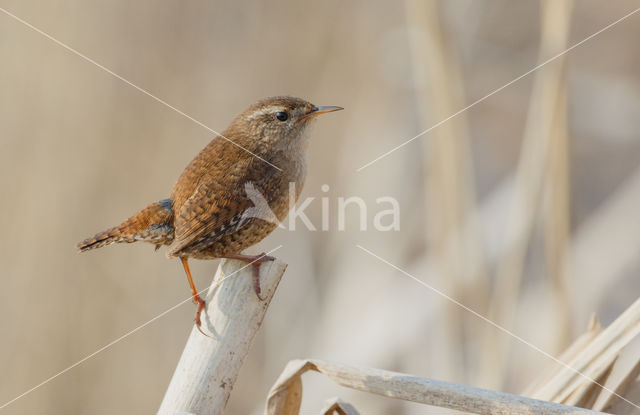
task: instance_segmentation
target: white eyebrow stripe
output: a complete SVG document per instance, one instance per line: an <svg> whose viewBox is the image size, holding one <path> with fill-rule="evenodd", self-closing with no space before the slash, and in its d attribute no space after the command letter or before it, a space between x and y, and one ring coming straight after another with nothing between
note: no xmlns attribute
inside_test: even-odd
<svg viewBox="0 0 640 415"><path fill-rule="evenodd" d="M247 119L252 119L258 117L262 115L275 113L281 111L287 111L285 110L287 109L280 105L274 105L263 108L257 110L247 117Z"/></svg>

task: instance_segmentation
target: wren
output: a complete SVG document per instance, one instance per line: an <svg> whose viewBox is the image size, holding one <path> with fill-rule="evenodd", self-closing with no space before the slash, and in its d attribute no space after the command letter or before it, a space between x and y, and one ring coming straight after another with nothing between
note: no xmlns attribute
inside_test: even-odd
<svg viewBox="0 0 640 415"><path fill-rule="evenodd" d="M194 320L199 331L201 324L200 316L205 304L195 287L188 263L188 258L203 259L230 258L246 261L252 265L254 291L261 300L259 265L275 258L264 255L246 255L241 252L262 240L277 227L277 222L260 219L260 215L246 215L247 210L255 207L246 192L247 184L260 193L279 222L285 218L289 210L289 184L293 182L296 194L291 197L296 201L304 184L307 169L306 156L308 127L317 115L343 109L335 106L315 106L303 99L286 96L265 98L252 105L234 119L226 130L211 141L187 166L172 189L169 198L152 203L116 227L111 228L81 242L77 246L80 253L114 243L148 242L156 245L156 249L167 244L167 257L180 259L185 270L197 310Z"/></svg>

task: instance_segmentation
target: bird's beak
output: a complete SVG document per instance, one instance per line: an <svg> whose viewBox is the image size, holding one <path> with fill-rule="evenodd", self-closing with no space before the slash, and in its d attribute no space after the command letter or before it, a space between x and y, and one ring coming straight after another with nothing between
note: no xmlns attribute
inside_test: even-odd
<svg viewBox="0 0 640 415"><path fill-rule="evenodd" d="M313 106L310 112L304 115L301 119L305 118L314 117L321 114L337 111L345 109L344 108L337 106Z"/></svg>

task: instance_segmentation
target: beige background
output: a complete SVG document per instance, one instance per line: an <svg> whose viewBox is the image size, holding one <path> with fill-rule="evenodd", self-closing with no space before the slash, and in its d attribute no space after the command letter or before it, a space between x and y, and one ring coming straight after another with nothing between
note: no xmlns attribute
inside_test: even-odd
<svg viewBox="0 0 640 415"><path fill-rule="evenodd" d="M441 120L447 105L436 99L440 86L454 98L451 108L462 108L534 67L539 60L541 2L457 0L430 4L432 13L425 23L402 2L380 1L159 1L1 0L1 6L214 129L221 132L233 116L258 98L282 94L300 96L320 105L341 105L347 110L319 119L312 136L309 177L302 197L317 197L307 212L316 225L321 221L320 197L330 196L331 232L278 230L252 251L257 252L284 245L276 254L290 265L236 385L227 412L233 414L260 413L269 388L289 358L308 357L337 360L514 392L522 391L550 361L521 343L508 341L509 351L488 361L481 338L505 336L354 246L358 243L485 315L490 309L488 293L501 262L511 193L501 190L517 168L535 76L527 76L451 121L448 129L434 130L361 172L355 169ZM74 243L122 220L147 204L165 196L186 164L213 136L206 130L0 12L0 281L0 406L189 296L181 266L148 245L115 246L78 256ZM570 211L541 209L528 247L522 282L511 330L554 355L585 328L592 310L606 324L638 297L640 172L640 56L638 49L640 15L635 15L569 53L565 64L570 151ZM191 327L194 306L186 304L1 410L2 414L153 413L158 406ZM316 374L306 377L304 413L317 413L323 400L338 394L366 413L441 413L433 409L342 390ZM397 197L401 207L401 232L357 231L357 213L349 211L347 232L336 231L338 197L359 196L368 202L370 227L381 195ZM466 211L483 208L474 246L444 261L438 254L447 225L438 227L442 202L453 201ZM568 43L572 45L640 6L638 1L577 0L572 12ZM554 211L572 234L566 292L558 293L549 272L544 216ZM449 197L452 188L441 181L429 181L436 163L458 163L461 200ZM206 287L215 272L216 262L197 262L192 267L199 287ZM456 69L439 78L434 42L445 50ZM438 137L452 131L458 147L429 147ZM478 263L471 273L456 274L448 265ZM442 34L440 41L429 35L433 29ZM548 184L563 181L552 174Z"/></svg>

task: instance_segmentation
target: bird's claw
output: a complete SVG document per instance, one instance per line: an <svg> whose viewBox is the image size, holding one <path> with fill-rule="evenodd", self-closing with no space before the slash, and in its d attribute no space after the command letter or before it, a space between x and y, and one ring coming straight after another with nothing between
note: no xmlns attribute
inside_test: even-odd
<svg viewBox="0 0 640 415"><path fill-rule="evenodd" d="M198 308L196 314L194 318L195 325L199 332L208 337L211 337L204 332L201 327L201 314L204 309L206 305L205 301L201 299L199 295L198 296L194 296L194 303L198 304Z"/></svg>
<svg viewBox="0 0 640 415"><path fill-rule="evenodd" d="M262 301L266 300L266 297L261 296L260 277L260 267L263 262L274 261L276 257L268 256L264 252L256 256L257 258L252 262L253 270L253 278L254 290L259 300Z"/></svg>

